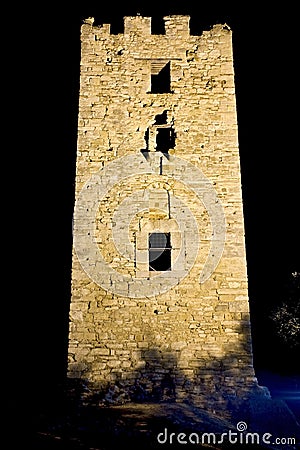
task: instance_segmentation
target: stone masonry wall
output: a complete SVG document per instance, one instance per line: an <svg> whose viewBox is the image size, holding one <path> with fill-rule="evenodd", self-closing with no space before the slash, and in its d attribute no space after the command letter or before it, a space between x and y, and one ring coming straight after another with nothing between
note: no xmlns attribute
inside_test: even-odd
<svg viewBox="0 0 300 450"><path fill-rule="evenodd" d="M196 36L189 35L189 16L165 16L165 35L151 35L151 17L124 17L124 34L110 35L110 25L95 26L92 18L86 19L81 28L81 61L76 178L76 202L74 208L74 242L70 315L68 378L84 379L94 391L101 392L107 401L154 400L191 401L204 408L213 409L224 406L228 398L245 395L256 383L253 367L252 356L237 125L232 46L232 33L228 26L218 24ZM149 271L148 236L154 232L171 233L171 271ZM158 94L150 82L166 71L165 82L171 87Z"/></svg>

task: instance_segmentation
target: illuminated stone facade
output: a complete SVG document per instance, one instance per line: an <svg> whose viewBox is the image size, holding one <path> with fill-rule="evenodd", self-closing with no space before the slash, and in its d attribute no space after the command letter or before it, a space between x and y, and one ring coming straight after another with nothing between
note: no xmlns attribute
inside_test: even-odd
<svg viewBox="0 0 300 450"><path fill-rule="evenodd" d="M188 401L200 407L213 410L225 407L229 398L246 396L256 383L253 367L247 277L232 42L232 32L227 25L215 24L211 29L192 36L189 31L189 16L165 16L165 34L151 34L151 17L124 17L124 34L110 34L110 24L96 25L91 17L81 27L81 61L74 222L73 226L74 242L70 315L68 376L86 382L93 392L103 393L103 400L113 403L128 401Z"/></svg>

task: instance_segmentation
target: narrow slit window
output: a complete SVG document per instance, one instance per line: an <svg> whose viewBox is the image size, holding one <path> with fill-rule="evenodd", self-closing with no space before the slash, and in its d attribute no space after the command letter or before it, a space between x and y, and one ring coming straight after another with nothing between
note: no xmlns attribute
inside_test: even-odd
<svg viewBox="0 0 300 450"><path fill-rule="evenodd" d="M167 271L171 270L171 246L170 233L157 232L149 234L149 271Z"/></svg>

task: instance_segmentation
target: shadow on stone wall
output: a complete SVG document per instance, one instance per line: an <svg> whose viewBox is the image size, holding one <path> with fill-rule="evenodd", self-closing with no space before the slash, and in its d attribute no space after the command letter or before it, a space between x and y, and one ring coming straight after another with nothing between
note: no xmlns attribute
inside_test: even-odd
<svg viewBox="0 0 300 450"><path fill-rule="evenodd" d="M77 378L68 379L69 401L73 402L73 406L86 408L118 406L132 403L181 404L189 405L196 414L205 411L211 418L212 424L217 417L235 426L238 422L245 422L250 432L272 433L273 436L297 436L300 441L300 428L293 414L282 400L273 400L267 388L259 386L255 377L251 377L252 367L247 366L249 360L249 337L240 340L237 348L228 347L225 357L209 360L201 357L197 360L190 361L194 369L194 377L187 376L185 370L180 368L179 351L163 351L156 347L141 350L141 356L138 369L126 372L116 369L111 373L113 380L100 386L94 385L88 381L92 367L87 365L84 375L81 379Z"/></svg>
<svg viewBox="0 0 300 450"><path fill-rule="evenodd" d="M235 338L233 344L228 337L229 342L224 345L223 357L212 356L208 358L199 350L188 351L188 346L183 350L163 350L156 344L154 335L148 330L143 333L147 338L143 343L149 343L149 347L139 349L139 360L129 361L120 353L119 359L115 356L103 356L100 363L113 361L116 365L110 369L109 382L100 384L92 383L88 380L97 379L97 363L91 363L84 361L70 365L69 380L77 379L86 389L83 399L97 403L110 404L122 404L126 402L169 402L176 401L192 403L217 414L219 406L221 416L226 411L228 403L236 398L243 398L248 396L250 392L256 391L265 396L269 393L257 385L250 352L251 347L249 321L234 325ZM133 370L126 369L121 365L125 362L133 362ZM212 339L211 345L216 346Z"/></svg>
<svg viewBox="0 0 300 450"><path fill-rule="evenodd" d="M231 449L235 447L242 449L259 449L294 450L300 447L287 445L266 446L259 444L235 445L225 443L221 445L180 444L176 441L165 445L160 444L157 438L160 433L168 431L168 440L171 433L191 435L207 433L212 433L219 437L230 430L237 433L237 423L243 423L246 427L246 432L259 433L260 440L265 433L271 434L272 438L293 437L300 443L300 429L292 413L282 401L273 400L270 396L267 388L258 386L255 380L245 385L249 370L244 361L249 361L247 351L248 347L246 338L239 341L238 349L229 346L224 358L214 358L210 360L202 358L182 362L180 351L163 351L155 345L140 352L141 357L134 371L125 372L114 368L111 373L112 381L101 385L92 384L89 380L95 373L95 367L86 363L74 368L74 374L85 367L80 377L67 378L58 399L53 397L53 410L38 417L30 449L35 450L119 450L123 448L143 450L166 449ZM194 370L194 378L189 377L184 370L191 363ZM153 341L153 336L148 335L149 342ZM237 354L241 357L240 361L235 358Z"/></svg>

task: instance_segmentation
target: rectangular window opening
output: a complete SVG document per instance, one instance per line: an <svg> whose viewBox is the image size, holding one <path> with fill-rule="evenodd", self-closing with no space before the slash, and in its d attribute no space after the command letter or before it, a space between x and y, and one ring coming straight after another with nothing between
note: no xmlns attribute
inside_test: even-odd
<svg viewBox="0 0 300 450"><path fill-rule="evenodd" d="M156 145L156 151L160 151L164 153L168 153L168 150L174 148L175 144L175 137L174 130L170 127L166 127L164 128L157 128Z"/></svg>
<svg viewBox="0 0 300 450"><path fill-rule="evenodd" d="M152 63L151 74L151 93L170 93L171 91L171 80L170 65L170 61L165 64L164 64L162 68L159 67L161 64L154 62Z"/></svg>
<svg viewBox="0 0 300 450"><path fill-rule="evenodd" d="M167 271L171 270L171 246L170 233L155 232L149 234L149 271Z"/></svg>

